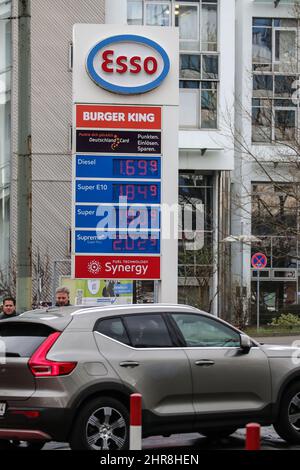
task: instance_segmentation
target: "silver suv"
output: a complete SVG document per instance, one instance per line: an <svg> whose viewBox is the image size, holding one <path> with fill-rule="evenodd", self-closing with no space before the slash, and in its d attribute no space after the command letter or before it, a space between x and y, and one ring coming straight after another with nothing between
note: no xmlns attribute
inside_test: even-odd
<svg viewBox="0 0 300 470"><path fill-rule="evenodd" d="M207 437L225 436L253 421L266 425L273 424L279 435L290 443L300 444L300 367L296 349L285 347L260 345L227 323L192 307L177 305L144 305L86 308L80 307L68 307L34 311L0 322L0 365L0 439L4 442L27 441L32 448L41 448L44 443L51 440L69 442L72 449L124 449L128 447L129 396L138 391L143 396L143 436L158 435L196 431Z"/></svg>

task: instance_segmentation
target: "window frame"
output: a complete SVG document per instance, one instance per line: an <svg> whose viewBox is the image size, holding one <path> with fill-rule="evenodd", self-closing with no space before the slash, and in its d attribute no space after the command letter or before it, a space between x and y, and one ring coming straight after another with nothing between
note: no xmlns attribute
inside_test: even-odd
<svg viewBox="0 0 300 470"><path fill-rule="evenodd" d="M181 39L179 34L179 44L182 40L182 42L191 43L198 42L200 51L201 51L201 39L202 19L202 15L200 15L200 11L202 10L202 1L200 0L196 3L197 2L182 2L180 0L173 2L174 7L173 8L172 22L175 27L176 19L176 7L178 6L180 11L180 7L184 6L191 7L191 6L197 9L197 37L192 39ZM178 30L180 29L179 22L179 14L178 17Z"/></svg>
<svg viewBox="0 0 300 470"><path fill-rule="evenodd" d="M146 312L127 314L122 314L115 316L102 317L97 320L94 325L93 332L106 337L107 338L120 344L124 347L130 348L136 351L157 350L164 350L177 349L182 347L178 338L167 317L168 312L159 311L161 312ZM133 345L131 338L130 332L126 323L123 319L130 318L137 316L143 316L148 317L152 315L156 315L160 316L165 325L172 345L168 347L168 346L137 347ZM106 335L102 333L96 329L98 325L101 321L108 320L112 320L115 319L120 319L126 332L127 336L129 340L130 344L124 343L116 339Z"/></svg>
<svg viewBox="0 0 300 470"><path fill-rule="evenodd" d="M252 109L251 113L252 117L252 121L251 126L252 130L251 135L252 145L273 145L282 142L292 142L300 137L299 136L300 102L296 105L292 105L293 88L291 91L291 95L287 97L276 96L276 77L282 76L286 78L290 77L299 80L300 76L300 67L298 63L300 35L300 23L298 20L298 26L277 26L277 18L261 17L254 17L252 20ZM280 70L280 63L283 67L285 62L276 60L276 36L280 31L295 32L295 62L290 70ZM271 57L270 70L264 70L262 66L268 63L259 63L254 61L254 30L259 27L271 30ZM280 139L276 138L276 118L275 114L280 110L293 112L295 125L293 135L291 139ZM260 134L259 129L256 133L256 139L254 139L254 109L269 108L271 112L270 121L270 137L266 134ZM254 97L254 80L264 76L270 76L273 82L272 91L268 90L265 94L267 96ZM260 105L254 104L256 99L268 101L270 105L263 107L261 101ZM284 99L291 102L291 106L279 106L278 102ZM270 21L271 25L260 25L256 24L257 20L261 20L261 22ZM265 136L265 138L258 140L259 135ZM285 132L287 138L290 132ZM281 20L289 19L291 18L281 18Z"/></svg>
<svg viewBox="0 0 300 470"><path fill-rule="evenodd" d="M276 65L280 66L280 63L284 64L285 63L277 60L276 59L276 33L282 31L291 32L295 32L295 53L296 51L295 64L297 70L298 68L298 52L297 48L299 39L299 31L300 30L295 27L282 27L274 26L274 22L273 21L272 30L272 45L273 43L272 52L272 71L276 73L281 73L287 75L289 75L293 73L297 74L298 70L294 72L294 71L289 72L287 73L276 70Z"/></svg>
<svg viewBox="0 0 300 470"><path fill-rule="evenodd" d="M162 5L169 6L170 10L169 19L169 24L165 26L157 25L155 26L168 27L172 26L172 19L173 15L172 6L172 2L170 1L162 0L154 2L148 0L144 0L146 1L143 1L142 12L143 10L143 25L148 26L154 26L152 25L148 25L147 22L147 5L152 6L156 4L157 5Z"/></svg>

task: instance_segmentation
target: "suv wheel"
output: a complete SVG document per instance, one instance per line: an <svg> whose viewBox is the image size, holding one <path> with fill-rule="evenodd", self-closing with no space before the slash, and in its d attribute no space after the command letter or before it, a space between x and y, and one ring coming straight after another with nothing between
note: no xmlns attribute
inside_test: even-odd
<svg viewBox="0 0 300 470"><path fill-rule="evenodd" d="M198 431L200 434L210 439L218 439L225 438L229 436L235 432L237 428L214 428L208 429L202 429Z"/></svg>
<svg viewBox="0 0 300 470"><path fill-rule="evenodd" d="M292 444L300 444L300 381L291 386L284 394L280 404L280 409L279 413L278 420L274 425L274 428L281 438Z"/></svg>
<svg viewBox="0 0 300 470"><path fill-rule="evenodd" d="M84 406L77 417L70 441L70 446L72 450L122 450L128 448L129 438L129 414L127 408L118 400L107 397L102 397L93 400Z"/></svg>

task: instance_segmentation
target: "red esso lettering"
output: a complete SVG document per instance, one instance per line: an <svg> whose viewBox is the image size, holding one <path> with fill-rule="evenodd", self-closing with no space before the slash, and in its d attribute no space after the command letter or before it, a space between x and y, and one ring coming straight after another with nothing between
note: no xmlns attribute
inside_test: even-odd
<svg viewBox="0 0 300 470"><path fill-rule="evenodd" d="M157 70L158 66L157 61L155 58L156 57L146 57L144 61L144 69L146 73L151 75L155 73Z"/></svg>
<svg viewBox="0 0 300 470"><path fill-rule="evenodd" d="M156 57L149 56L142 60L141 56L134 56L129 59L127 56L123 55L119 56L115 59L113 50L105 50L102 55L102 62L101 66L103 71L107 73L112 73L116 72L119 74L123 74L127 72L134 74L139 74L143 70L149 75L155 74L158 68L158 63ZM114 63L116 65L114 68Z"/></svg>

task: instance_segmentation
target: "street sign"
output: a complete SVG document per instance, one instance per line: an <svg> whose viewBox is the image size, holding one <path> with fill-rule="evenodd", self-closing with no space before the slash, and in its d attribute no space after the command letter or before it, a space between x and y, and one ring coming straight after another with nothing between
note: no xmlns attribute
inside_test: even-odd
<svg viewBox="0 0 300 470"><path fill-rule="evenodd" d="M267 258L265 254L261 253L255 253L252 257L251 261L252 265L253 268L258 269L262 269L266 267L267 263Z"/></svg>
<svg viewBox="0 0 300 470"><path fill-rule="evenodd" d="M73 80L73 145L72 274L74 278L161 280L156 286L160 302L177 302L177 256L178 244L176 236L162 238L161 229L168 226L167 212L161 210L162 204L172 207L178 202L178 56L178 30L174 28L114 25L74 25Z"/></svg>
<svg viewBox="0 0 300 470"><path fill-rule="evenodd" d="M260 269L262 269L266 267L267 263L267 258L265 254L263 253L258 252L253 255L251 259L252 267L257 270L257 330L259 329L260 323Z"/></svg>

